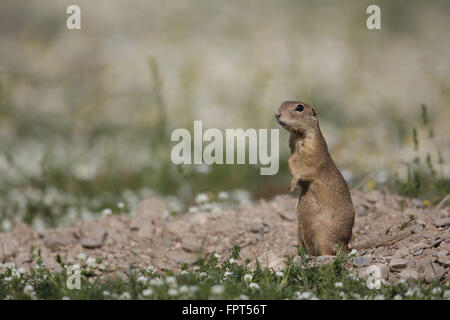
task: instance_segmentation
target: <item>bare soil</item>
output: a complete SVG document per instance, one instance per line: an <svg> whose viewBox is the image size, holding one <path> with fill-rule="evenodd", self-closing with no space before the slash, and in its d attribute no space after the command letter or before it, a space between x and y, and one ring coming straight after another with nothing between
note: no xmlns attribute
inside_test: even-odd
<svg viewBox="0 0 450 320"><path fill-rule="evenodd" d="M0 234L0 262L13 262L19 267L29 269L37 260L32 261L30 248L41 251L41 256L46 267L52 270L61 269L55 258L58 253L67 264L81 263L77 257L80 252L99 260L94 269L94 275L109 273L122 275L136 268L146 268L151 265L160 270L168 269L178 271L182 263L194 264L199 257L204 257L215 252L225 258L235 244L241 246L241 260L257 258L264 266L276 269L283 267L284 255L296 255L296 196L281 195L269 200L262 200L225 211L188 213L169 219L164 218L166 210L164 203L158 198L145 199L140 205L136 217L113 215L90 221L80 222L71 227L34 231L24 224L18 225L12 232ZM409 199L376 191L365 193L352 189L352 197L356 212L355 223L351 245L371 240L385 239L400 233L408 233L405 239L389 245L358 250L356 254L358 258L348 267L356 269L364 276L367 266L378 264L385 266L389 273L388 280L393 281L406 277L423 278L429 281L450 281L450 206L444 206L438 210L426 205L418 199ZM325 261L333 257L320 257L315 262Z"/></svg>

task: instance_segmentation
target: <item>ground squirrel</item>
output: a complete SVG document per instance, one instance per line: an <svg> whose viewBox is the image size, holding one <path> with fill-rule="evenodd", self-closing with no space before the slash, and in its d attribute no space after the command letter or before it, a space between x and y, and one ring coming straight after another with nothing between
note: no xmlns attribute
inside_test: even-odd
<svg viewBox="0 0 450 320"><path fill-rule="evenodd" d="M354 210L349 189L343 177L330 156L326 142L320 129L316 110L304 102L288 101L282 103L275 115L276 120L285 129L291 133L289 142L291 153L288 164L292 177L289 189L293 193L300 184L301 192L297 206L298 228L297 232L299 245L306 249L311 255L335 255L337 248L347 251L349 242L351 238L354 221Z"/></svg>

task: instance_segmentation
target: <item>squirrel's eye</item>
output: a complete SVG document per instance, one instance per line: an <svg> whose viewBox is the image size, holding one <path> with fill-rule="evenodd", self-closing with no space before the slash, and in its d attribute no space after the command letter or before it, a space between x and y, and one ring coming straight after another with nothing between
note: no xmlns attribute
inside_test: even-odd
<svg viewBox="0 0 450 320"><path fill-rule="evenodd" d="M298 105L297 106L295 110L296 111L302 112L304 109L304 107L300 104Z"/></svg>

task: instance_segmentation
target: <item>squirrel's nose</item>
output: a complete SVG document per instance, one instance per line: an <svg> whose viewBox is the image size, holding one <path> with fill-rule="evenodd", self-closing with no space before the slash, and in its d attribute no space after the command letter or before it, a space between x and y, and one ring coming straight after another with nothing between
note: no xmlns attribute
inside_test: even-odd
<svg viewBox="0 0 450 320"><path fill-rule="evenodd" d="M275 115L276 118L279 119L281 115L282 114L277 112Z"/></svg>

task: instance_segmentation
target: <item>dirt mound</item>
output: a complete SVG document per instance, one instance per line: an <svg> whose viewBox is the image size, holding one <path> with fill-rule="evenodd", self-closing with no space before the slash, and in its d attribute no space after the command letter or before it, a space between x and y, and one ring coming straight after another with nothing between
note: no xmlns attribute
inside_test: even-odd
<svg viewBox="0 0 450 320"><path fill-rule="evenodd" d="M257 258L263 265L273 268L282 268L284 255L296 253L296 197L282 195L268 201L263 200L224 211L188 213L174 218L165 218L168 213L163 202L159 198L146 199L140 204L136 218L115 215L78 223L72 227L52 229L34 233L26 224L18 225L12 232L0 234L0 262L13 262L19 267L28 269L37 261L32 259L31 248L35 254L39 248L45 267L54 270L61 268L55 259L58 253L66 264L79 263L87 257L95 257L94 274L128 272L135 268L145 268L152 266L160 270L164 269L179 270L182 263L193 264L198 258L215 252L221 255L227 255L236 243L241 247L241 260ZM371 240L382 239L406 232L406 238L396 243L357 251L352 267L359 269L361 274L367 274L366 268L374 264L386 270L386 279L393 280L410 277L423 277L428 281L437 280L448 281L450 277L450 206L437 210L426 206L419 199L409 199L376 191L365 193L353 190L352 194L356 215L352 245ZM325 261L325 256L315 261Z"/></svg>

